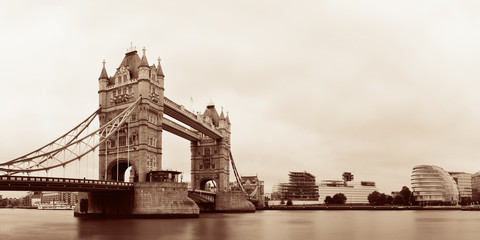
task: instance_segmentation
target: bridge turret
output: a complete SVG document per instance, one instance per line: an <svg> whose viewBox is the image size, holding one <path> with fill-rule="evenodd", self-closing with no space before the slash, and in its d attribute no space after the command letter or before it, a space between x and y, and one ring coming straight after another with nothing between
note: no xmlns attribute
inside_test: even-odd
<svg viewBox="0 0 480 240"><path fill-rule="evenodd" d="M148 66L148 62L145 53L146 49L144 47L143 50L143 55L140 63L138 67L138 73L139 89L139 93L143 98L147 97L151 88L150 87L150 67Z"/></svg>
<svg viewBox="0 0 480 240"><path fill-rule="evenodd" d="M161 59L159 57L158 59L157 76L158 81L160 86L162 89L163 91L164 89L164 81L165 75L164 75L162 67L161 66L161 62L160 64Z"/></svg>
<svg viewBox="0 0 480 240"><path fill-rule="evenodd" d="M144 48L142 49L143 53L140 64L138 67L139 71L139 79L149 79L149 74L150 70L149 66L145 53L146 49Z"/></svg>
<svg viewBox="0 0 480 240"><path fill-rule="evenodd" d="M162 60L159 58L158 59L157 75L158 77L163 79L165 77L162 69L160 61Z"/></svg>
<svg viewBox="0 0 480 240"><path fill-rule="evenodd" d="M107 102L107 86L109 82L109 80L107 72L105 66L106 63L104 59L102 63L103 65L99 79L99 92L98 90L99 96L99 105L104 106L106 106Z"/></svg>
<svg viewBox="0 0 480 240"><path fill-rule="evenodd" d="M219 127L220 129L224 128L225 129L229 129L229 123L228 123L223 111L223 106L221 112L219 119Z"/></svg>

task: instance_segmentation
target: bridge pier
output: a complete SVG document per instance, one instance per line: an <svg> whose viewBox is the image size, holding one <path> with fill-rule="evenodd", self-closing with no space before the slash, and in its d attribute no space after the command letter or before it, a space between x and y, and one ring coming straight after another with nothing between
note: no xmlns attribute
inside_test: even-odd
<svg viewBox="0 0 480 240"><path fill-rule="evenodd" d="M228 192L217 192L215 199L215 212L255 212L256 209L254 205L248 200L248 196L242 191L232 191Z"/></svg>
<svg viewBox="0 0 480 240"><path fill-rule="evenodd" d="M187 183L169 182L145 182L143 183L134 183L134 200L132 210L132 216L141 217L170 218L199 218L199 208L194 201L188 198Z"/></svg>
<svg viewBox="0 0 480 240"><path fill-rule="evenodd" d="M143 218L199 218L199 208L194 201L188 198L187 183L169 182L144 182L142 183L134 183L134 191L112 192L85 192L79 193L79 204L75 207L74 216L79 217L110 217Z"/></svg>
<svg viewBox="0 0 480 240"><path fill-rule="evenodd" d="M130 191L126 191L118 192L110 191L108 192L79 192L78 196L79 202L75 207L74 212L74 216L77 217L89 216L90 217L125 217L130 215L133 197L133 193Z"/></svg>

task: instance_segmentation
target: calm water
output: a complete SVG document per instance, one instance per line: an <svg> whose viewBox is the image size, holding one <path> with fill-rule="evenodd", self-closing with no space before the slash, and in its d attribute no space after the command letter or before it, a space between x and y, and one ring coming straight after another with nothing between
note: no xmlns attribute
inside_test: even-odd
<svg viewBox="0 0 480 240"><path fill-rule="evenodd" d="M11 209L0 209L0 239L4 240L11 239L143 239L240 239L244 240L275 239L294 239L298 240L309 239L415 239L478 239L480 235L480 211L474 212L452 211L261 211L249 214L204 214L198 219L86 219L73 218L73 211L62 211Z"/></svg>

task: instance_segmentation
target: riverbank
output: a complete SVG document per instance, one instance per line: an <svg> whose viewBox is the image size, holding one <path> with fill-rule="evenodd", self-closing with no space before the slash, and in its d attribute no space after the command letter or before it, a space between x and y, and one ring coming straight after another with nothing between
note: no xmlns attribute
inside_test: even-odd
<svg viewBox="0 0 480 240"><path fill-rule="evenodd" d="M381 206L359 205L294 205L290 206L282 205L276 205L272 206L267 206L262 209L265 210L384 210L382 211L389 210L395 211L414 210L462 210L461 206Z"/></svg>
<svg viewBox="0 0 480 240"><path fill-rule="evenodd" d="M0 206L0 209L13 209L11 208L16 209L37 209L37 207L33 206Z"/></svg>

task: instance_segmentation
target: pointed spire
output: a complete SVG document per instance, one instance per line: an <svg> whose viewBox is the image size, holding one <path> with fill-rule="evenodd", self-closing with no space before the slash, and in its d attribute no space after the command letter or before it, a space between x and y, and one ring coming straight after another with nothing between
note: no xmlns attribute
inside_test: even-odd
<svg viewBox="0 0 480 240"><path fill-rule="evenodd" d="M159 56L158 61L157 76L164 77L164 74L160 63L161 59Z"/></svg>
<svg viewBox="0 0 480 240"><path fill-rule="evenodd" d="M229 125L230 123L229 116L229 112L227 110L227 113L226 120Z"/></svg>
<svg viewBox="0 0 480 240"><path fill-rule="evenodd" d="M102 79L108 79L108 74L107 74L105 66L106 62L107 61L103 60L103 67L100 75L99 80Z"/></svg>
<svg viewBox="0 0 480 240"><path fill-rule="evenodd" d="M225 118L223 110L223 105L221 108L221 112L220 119L225 119Z"/></svg>
<svg viewBox="0 0 480 240"><path fill-rule="evenodd" d="M146 49L145 47L143 49L142 48L143 54L140 65L138 66L141 67L147 67L149 66L148 63L145 53Z"/></svg>

